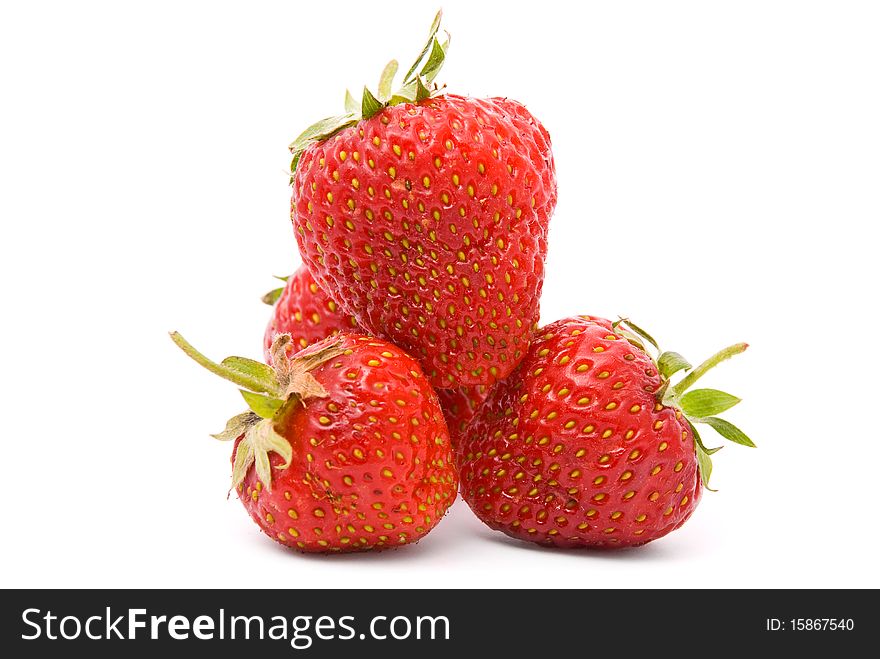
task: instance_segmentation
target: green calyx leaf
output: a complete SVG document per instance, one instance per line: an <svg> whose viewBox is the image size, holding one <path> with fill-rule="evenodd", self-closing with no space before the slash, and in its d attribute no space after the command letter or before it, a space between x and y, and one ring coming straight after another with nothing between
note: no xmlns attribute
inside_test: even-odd
<svg viewBox="0 0 880 659"><path fill-rule="evenodd" d="M679 400L682 410L688 417L706 417L719 414L731 408L742 400L723 391L712 389L697 389L686 392Z"/></svg>
<svg viewBox="0 0 880 659"><path fill-rule="evenodd" d="M436 14L429 30L428 38L419 55L404 76L404 85L412 80L417 69L425 57L431 49L439 30L442 19L442 9Z"/></svg>
<svg viewBox="0 0 880 659"><path fill-rule="evenodd" d="M665 351L660 354L657 361L658 367L661 374L664 378L669 378L678 371L690 369L692 366L683 356L676 352L670 351Z"/></svg>
<svg viewBox="0 0 880 659"><path fill-rule="evenodd" d="M361 118L360 113L345 113L347 114L328 117L312 124L304 131L290 144L289 149L293 156L291 167L291 176L295 171L302 154L311 144L325 140L332 136L341 130L357 123Z"/></svg>
<svg viewBox="0 0 880 659"><path fill-rule="evenodd" d="M718 451L721 447L707 449L703 443L697 430L689 420L688 424L695 440L695 448L697 461L702 483L705 488L710 491L717 491L711 488L709 484L713 467L711 455Z"/></svg>
<svg viewBox="0 0 880 659"><path fill-rule="evenodd" d="M261 301L270 306L274 306L277 301L280 297L284 290L284 286L270 290L269 292L262 296ZM275 278L285 283L289 280L290 276L282 276L274 275Z"/></svg>
<svg viewBox="0 0 880 659"><path fill-rule="evenodd" d="M442 66L445 59L446 51L437 39L435 38L432 43L431 53L427 61L421 70L420 74L428 84L432 83Z"/></svg>
<svg viewBox="0 0 880 659"><path fill-rule="evenodd" d="M360 108L357 102L354 98L349 90L346 90L345 95L344 104L345 110L347 114L356 114L359 112Z"/></svg>
<svg viewBox="0 0 880 659"><path fill-rule="evenodd" d="M232 488L236 489L243 481L251 465L255 465L257 476L267 490L271 490L272 484L272 474L269 454L273 452L277 453L284 459L284 463L276 468L285 469L290 465L293 451L290 442L277 432L272 421L268 419L263 419L249 428L237 448L233 463Z"/></svg>
<svg viewBox="0 0 880 659"><path fill-rule="evenodd" d="M643 352L647 354L649 352L642 340L634 333L619 327L615 327L614 332L618 335L627 340L629 343L638 348Z"/></svg>
<svg viewBox="0 0 880 659"><path fill-rule="evenodd" d="M348 90L345 96L345 114L325 118L313 124L299 135L289 147L292 154L291 169L291 182L303 152L314 143L328 139L340 131L366 119L370 119L390 105L411 102L418 102L431 97L433 85L434 93L440 92L434 82L445 60L449 45L449 37L442 44L436 37L439 30L443 11L437 13L432 23L427 42L413 64L405 74L401 88L392 93L394 79L399 67L397 60L391 60L385 67L380 75L377 95L365 87L359 104Z"/></svg>
<svg viewBox="0 0 880 659"><path fill-rule="evenodd" d="M284 291L284 287L280 287L271 290L261 297L261 301L265 304L270 306L274 306Z"/></svg>
<svg viewBox="0 0 880 659"><path fill-rule="evenodd" d="M385 103L391 98L393 81L398 69L398 62L395 60L391 60L384 68L380 76L378 87L378 97L381 102Z"/></svg>
<svg viewBox="0 0 880 659"><path fill-rule="evenodd" d="M424 85L421 78L417 78L415 82L416 90L415 97L415 101L418 102L430 98L431 92L428 87Z"/></svg>
<svg viewBox="0 0 880 659"><path fill-rule="evenodd" d="M228 420L225 429L219 433L210 435L221 441L228 441L236 439L247 431L253 425L259 420L259 417L252 412L248 411L235 416Z"/></svg>
<svg viewBox="0 0 880 659"><path fill-rule="evenodd" d="M635 334L642 339L648 342L653 348L659 352L659 346L654 338L644 330L627 318L620 318L612 324L612 328L616 330L621 327L625 330L630 330L630 332Z"/></svg>
<svg viewBox="0 0 880 659"><path fill-rule="evenodd" d="M361 108L362 118L369 119L379 112L384 108L384 104L375 97L365 85L363 92Z"/></svg>
<svg viewBox="0 0 880 659"><path fill-rule="evenodd" d="M741 430L733 424L721 418L709 416L711 417L697 418L691 419L695 423L703 423L710 426L723 437L728 440L741 445L751 447L756 447L753 441Z"/></svg>
<svg viewBox="0 0 880 659"><path fill-rule="evenodd" d="M331 136L343 128L355 123L361 118L353 113L333 116L318 121L311 125L304 131L290 144L289 148L292 153L301 152L311 144L315 142L323 140Z"/></svg>
<svg viewBox="0 0 880 659"><path fill-rule="evenodd" d="M709 448L705 446L697 429L689 419L688 424L693 434L697 447L704 453L710 456L721 450L722 446Z"/></svg>
<svg viewBox="0 0 880 659"><path fill-rule="evenodd" d="M718 490L713 489L709 484L712 472L713 465L710 455L697 446L696 454L701 480L704 487L708 490L713 492Z"/></svg>
<svg viewBox="0 0 880 659"><path fill-rule="evenodd" d="M251 411L260 417L266 419L272 419L285 402L280 399L271 397L261 394L251 392L244 390L240 390L240 392Z"/></svg>
<svg viewBox="0 0 880 659"><path fill-rule="evenodd" d="M246 443L243 438L236 449L233 461L233 467L231 488L236 489L243 481L249 468L254 462L254 451L251 443Z"/></svg>

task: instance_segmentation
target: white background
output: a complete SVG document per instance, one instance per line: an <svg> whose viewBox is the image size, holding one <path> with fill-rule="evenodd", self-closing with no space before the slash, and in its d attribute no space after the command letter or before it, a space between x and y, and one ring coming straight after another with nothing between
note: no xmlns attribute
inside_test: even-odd
<svg viewBox="0 0 880 659"><path fill-rule="evenodd" d="M235 499L226 500L230 447L207 437L242 406L236 388L201 370L173 347L165 332L177 328L209 355L258 355L268 311L258 298L299 261L288 217L287 144L310 122L341 110L344 89L374 82L389 57L410 60L421 44L436 2L150 2L4 3L0 12L0 202L2 309L2 508L0 586L417 587L487 586L614 587L647 586L877 587L878 485L877 225L880 215L880 8L871 2L445 2L445 25L454 37L443 79L457 93L510 96L527 104L552 134L559 179L559 204L551 226L543 322L578 313L628 315L694 361L734 341L747 340L752 349L706 379L745 398L728 416L756 439L757 451L731 445L716 456L715 485L685 528L642 549L613 553L563 552L532 548L488 531L460 501L439 527L417 546L377 555L303 557L262 537Z"/></svg>

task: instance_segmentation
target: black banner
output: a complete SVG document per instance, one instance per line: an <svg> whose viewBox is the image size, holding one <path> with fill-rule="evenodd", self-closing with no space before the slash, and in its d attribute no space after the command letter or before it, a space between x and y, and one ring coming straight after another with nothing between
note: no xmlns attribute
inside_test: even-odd
<svg viewBox="0 0 880 659"><path fill-rule="evenodd" d="M1 590L0 629L5 657L37 652L39 656L62 656L82 651L93 657L115 657L135 646L173 658L201 651L234 655L257 651L262 656L368 656L447 657L450 651L506 653L516 657L609 651L622 652L644 651L712 655L715 649L852 650L878 637L877 610L869 591L807 590L798 591L634 590L193 590Z"/></svg>

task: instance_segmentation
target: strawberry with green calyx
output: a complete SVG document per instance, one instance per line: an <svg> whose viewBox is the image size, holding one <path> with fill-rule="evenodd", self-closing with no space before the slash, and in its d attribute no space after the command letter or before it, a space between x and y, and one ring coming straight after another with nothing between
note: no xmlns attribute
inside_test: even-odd
<svg viewBox="0 0 880 659"><path fill-rule="evenodd" d="M264 302L275 307L264 334L264 356L267 362L271 364L271 348L276 337L280 334L290 334L291 338L289 349L295 352L304 348L311 344L342 331L355 331L359 329L356 320L350 315L343 314L336 303L322 291L304 266L300 266L293 275L278 278L285 282L285 286L271 291L262 298Z"/></svg>
<svg viewBox="0 0 880 659"><path fill-rule="evenodd" d="M448 41L440 43L438 14L421 55L404 75L401 89L391 93L397 63L391 62L382 74L377 94L365 89L359 105L348 95L346 113L311 125L293 144L291 217L302 258L320 287L368 332L391 341L419 359L436 388L488 385L507 376L525 354L538 317L549 221L557 199L555 170L548 132L521 104L506 98L475 99L444 93L433 83L446 55Z"/></svg>
<svg viewBox="0 0 880 659"><path fill-rule="evenodd" d="M747 349L744 343L724 349L694 369L679 353L659 351L650 335L628 321L611 322L604 319L584 316L557 321L540 330L523 361L509 378L495 386L456 444L456 462L460 471L462 495L476 515L489 526L516 538L563 547L618 547L640 545L660 537L681 526L691 515L711 474L710 450L703 445L695 426L707 424L729 440L747 446L755 446L741 430L716 416L739 402L739 398L713 389L690 389L698 379L717 364ZM675 384L671 379L679 372L689 372ZM656 359L649 353L648 345L658 352Z"/></svg>
<svg viewBox="0 0 880 659"><path fill-rule="evenodd" d="M274 540L303 552L337 552L396 547L419 540L439 522L456 496L457 483L446 426L434 392L416 361L389 343L359 334L341 334L325 339L290 357L290 335L279 334L272 347L273 367L242 357L229 357L217 364L200 353L175 332L171 338L187 355L212 372L238 385L249 409L231 419L217 439L234 441L232 487L257 525Z"/></svg>

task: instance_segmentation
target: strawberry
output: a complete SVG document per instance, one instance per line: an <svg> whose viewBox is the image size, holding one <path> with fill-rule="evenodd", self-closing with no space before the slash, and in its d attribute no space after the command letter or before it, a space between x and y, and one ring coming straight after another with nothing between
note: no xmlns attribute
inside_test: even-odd
<svg viewBox="0 0 880 659"><path fill-rule="evenodd" d="M250 409L230 420L218 439L235 441L232 459L233 466L232 487L257 525L275 541L304 552L339 552L394 547L418 541L439 522L456 496L457 483L446 426L434 392L416 361L388 342L357 334L340 334L317 343L289 358L290 335L280 334L272 346L273 368L247 358L231 357L217 365L200 353L175 332L172 339L193 359L211 371L243 387L242 394Z"/></svg>
<svg viewBox="0 0 880 659"><path fill-rule="evenodd" d="M615 323L587 316L557 321L541 330L523 361L507 380L497 385L469 425L455 452L465 500L482 522L513 537L563 547L619 547L644 544L680 527L692 514L711 473L710 449L704 447L694 424L705 423L733 442L754 446L750 439L732 424L715 416L740 401L736 397L711 389L687 390L695 381L716 364L746 349L743 343L722 350L673 385L669 377L691 366L676 352L662 352L655 362L644 346L657 344L642 330L627 321Z"/></svg>
<svg viewBox="0 0 880 659"><path fill-rule="evenodd" d="M489 393L489 388L483 385L478 385L471 387L463 387L456 389L437 389L438 399L446 421L453 447L457 446L468 424Z"/></svg>
<svg viewBox="0 0 880 659"><path fill-rule="evenodd" d="M302 257L318 284L370 333L390 340L420 360L434 387L445 388L490 384L508 375L524 355L538 318L549 222L558 194L549 134L521 103L504 98L477 99L442 93L432 84L449 46L438 41L439 13L423 52L404 77L401 90L390 93L397 65L393 60L382 73L377 96L365 88L359 106L348 93L345 114L319 121L293 142L291 218Z"/></svg>
<svg viewBox="0 0 880 659"><path fill-rule="evenodd" d="M264 302L275 306L264 335L264 356L269 364L271 359L271 346L278 335L284 333L291 334L291 350L297 351L338 332L355 330L359 327L353 317L342 313L335 302L320 289L305 267L301 265L292 276L280 279L286 282L284 287L269 292L263 298Z"/></svg>

